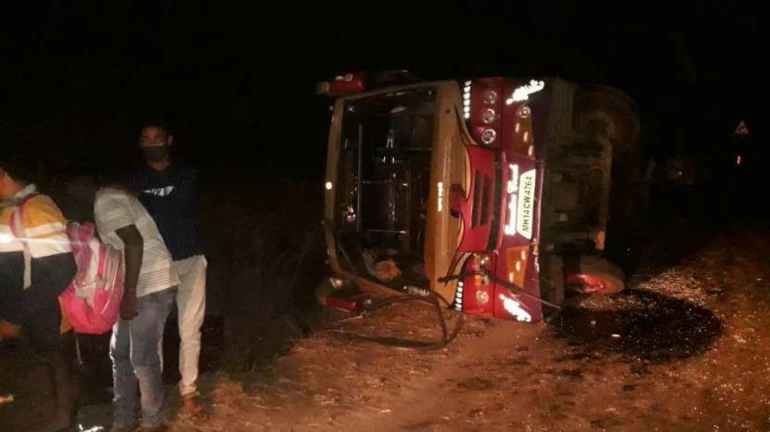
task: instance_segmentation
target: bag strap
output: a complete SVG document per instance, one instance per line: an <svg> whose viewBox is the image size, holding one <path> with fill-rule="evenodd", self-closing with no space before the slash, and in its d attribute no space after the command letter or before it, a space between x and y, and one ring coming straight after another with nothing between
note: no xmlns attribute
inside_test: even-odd
<svg viewBox="0 0 770 432"><path fill-rule="evenodd" d="M18 202L17 207L12 216L11 227L12 234L22 243L24 264L23 287L24 290L28 289L32 284L31 269L32 271L31 261L32 261L30 248L24 232L23 221L23 213L25 204L32 198L38 194L33 193Z"/></svg>

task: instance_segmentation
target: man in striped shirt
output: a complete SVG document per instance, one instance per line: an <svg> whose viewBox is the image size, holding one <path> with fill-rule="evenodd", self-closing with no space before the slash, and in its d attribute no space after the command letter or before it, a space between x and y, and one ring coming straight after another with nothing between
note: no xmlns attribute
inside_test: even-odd
<svg viewBox="0 0 770 432"><path fill-rule="evenodd" d="M132 432L136 427L137 385L140 393L139 404L141 408L141 431L152 432L164 430L162 415L164 399L160 359L157 347L161 339L167 318L174 302L179 281L173 266L173 260L152 218L136 197L121 186L108 186L92 191L84 189L69 191L78 198L91 199L94 203L94 217L99 235L102 241L124 252L125 262L125 280L124 295L121 305L121 317L114 327L110 347L110 355L113 362L114 412L113 432ZM87 197L77 197L84 193Z"/></svg>
<svg viewBox="0 0 770 432"><path fill-rule="evenodd" d="M206 419L206 415L197 401L197 383L201 345L201 328L205 314L207 260L203 254L202 242L196 220L195 197L197 185L197 172L193 167L178 160L172 160L169 151L174 138L169 132L168 126L161 122L145 123L141 131L139 145L145 156L146 165L132 172L125 181L128 187L139 195L140 199L154 219L174 259L174 266L180 279L179 291L176 299L180 339L179 370L182 378L179 387L186 413L198 421Z"/></svg>
<svg viewBox="0 0 770 432"><path fill-rule="evenodd" d="M52 368L54 381L53 385L56 410L51 420L29 419L31 427L38 426L37 430L52 431L66 428L75 424L77 405L77 387L71 358L66 355L62 331L70 330L63 336L72 337L71 329L62 325L62 316L58 296L69 286L76 273L77 269L66 232L66 222L59 209L49 197L37 193L35 185L31 182L34 168L32 161L19 156L11 157L1 154L0 167L0 340L18 336L21 331L30 342L41 362ZM34 425L37 420L48 424Z"/></svg>

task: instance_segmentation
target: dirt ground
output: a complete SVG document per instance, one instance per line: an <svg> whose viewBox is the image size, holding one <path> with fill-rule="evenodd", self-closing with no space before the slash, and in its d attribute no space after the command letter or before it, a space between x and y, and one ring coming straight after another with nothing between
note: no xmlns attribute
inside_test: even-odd
<svg viewBox="0 0 770 432"><path fill-rule="evenodd" d="M221 372L202 376L202 390L213 418L201 424L178 419L179 401L170 385L167 417L174 431L587 431L770 431L770 265L770 229L736 229L711 239L695 229L647 250L641 268L629 282L629 289L616 296L576 299L549 323L531 324L468 318L458 338L445 348L431 351L408 349L369 340L425 342L438 340L440 333L434 309L421 303L400 303L359 318L317 328L309 337L297 339L288 352L266 367L258 366L251 372L234 375ZM109 418L110 405L85 407L82 413L84 424L105 424ZM450 329L459 315L446 311ZM691 251L682 245L701 245Z"/></svg>
<svg viewBox="0 0 770 432"><path fill-rule="evenodd" d="M207 402L214 416L206 423L175 422L172 431L489 431L770 431L770 280L770 231L738 230L719 236L673 266L643 266L625 292L613 297L595 297L576 302L548 324L534 325L469 318L457 340L437 351L417 351L360 340L366 337L388 337L418 341L436 340L439 334L434 310L419 303L397 304L360 319L346 321L296 342L291 350L266 370L238 376L206 376ZM648 261L660 263L667 246L648 251Z"/></svg>

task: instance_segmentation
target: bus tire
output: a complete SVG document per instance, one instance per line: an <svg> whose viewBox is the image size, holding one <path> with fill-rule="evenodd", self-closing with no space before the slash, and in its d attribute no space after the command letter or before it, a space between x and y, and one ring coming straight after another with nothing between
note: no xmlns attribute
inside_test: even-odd
<svg viewBox="0 0 770 432"><path fill-rule="evenodd" d="M581 269L581 274L592 280L598 281L602 285L601 289L590 291L591 295L609 295L619 293L625 289L625 275L620 267L604 259L593 256L582 256L580 265Z"/></svg>

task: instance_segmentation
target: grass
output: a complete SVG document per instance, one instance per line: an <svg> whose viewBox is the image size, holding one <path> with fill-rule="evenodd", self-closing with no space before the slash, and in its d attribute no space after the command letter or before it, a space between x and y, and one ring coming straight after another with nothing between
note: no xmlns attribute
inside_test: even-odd
<svg viewBox="0 0 770 432"><path fill-rule="evenodd" d="M256 190L246 190L225 195L217 194L217 188L203 194L203 223L207 240L207 253L209 257L209 292L225 319L225 350L223 368L226 372L241 372L254 370L261 364L268 363L287 348L295 338L302 336L304 332L296 319L298 312L313 305L313 289L323 276L325 270L323 238L320 226L322 215L322 190L316 181L285 181L263 186Z"/></svg>

